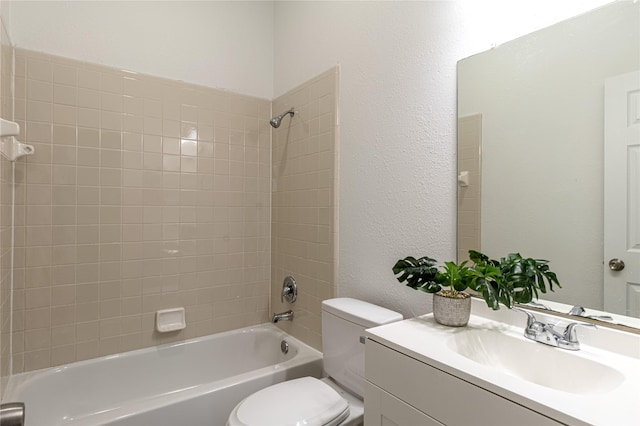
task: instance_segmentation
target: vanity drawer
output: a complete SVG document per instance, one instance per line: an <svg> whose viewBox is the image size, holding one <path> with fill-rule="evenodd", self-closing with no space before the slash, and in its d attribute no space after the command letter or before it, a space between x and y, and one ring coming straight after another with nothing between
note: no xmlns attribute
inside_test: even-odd
<svg viewBox="0 0 640 426"><path fill-rule="evenodd" d="M365 413L364 422L366 426L404 426L408 425L415 426L445 426L429 416L369 382L365 382Z"/></svg>
<svg viewBox="0 0 640 426"><path fill-rule="evenodd" d="M488 425L493 426L502 425L509 426L515 424L526 426L558 425L560 423L529 409L412 358L378 343L369 338L366 343L365 374L368 381L445 425Z"/></svg>

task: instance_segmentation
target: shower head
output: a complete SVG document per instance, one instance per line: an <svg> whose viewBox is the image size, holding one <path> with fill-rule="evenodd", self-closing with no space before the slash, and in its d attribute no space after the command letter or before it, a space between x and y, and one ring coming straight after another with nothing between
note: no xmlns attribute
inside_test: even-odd
<svg viewBox="0 0 640 426"><path fill-rule="evenodd" d="M285 112L279 115L272 118L269 123L273 128L277 128L280 126L282 118L288 114L292 117L293 117L295 113L295 110L292 106L292 108Z"/></svg>

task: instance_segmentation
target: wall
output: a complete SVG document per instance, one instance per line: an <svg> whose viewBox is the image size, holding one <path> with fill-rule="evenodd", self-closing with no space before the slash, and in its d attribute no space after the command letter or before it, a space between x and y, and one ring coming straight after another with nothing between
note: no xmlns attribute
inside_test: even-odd
<svg viewBox="0 0 640 426"><path fill-rule="evenodd" d="M525 2L499 1L359 2L274 2L172 2L13 2L9 31L16 46L212 86L269 99L284 93L339 63L341 67L340 122L341 158L338 169L341 178L339 191L340 249L338 256L338 294L355 296L397 309L407 316L428 311L429 298L398 285L389 269L401 255L425 253L445 261L455 255L455 66L458 59L594 6L595 1L568 0Z"/></svg>
<svg viewBox="0 0 640 426"><path fill-rule="evenodd" d="M2 395L11 371L11 359L10 355L11 345L11 260L12 191L13 179L12 164L4 156L0 156L0 395ZM9 120L13 120L13 105L14 101L13 90L13 53L11 43L4 24L4 19L0 19L0 117Z"/></svg>
<svg viewBox="0 0 640 426"><path fill-rule="evenodd" d="M339 74L337 66L290 91L274 100L273 110L279 113L293 107L297 110L293 118L286 117L279 128L272 131L272 245L271 304L273 312L281 312L290 309L294 311L294 321L279 323L284 330L321 351L321 300L334 297L337 292L335 277L337 248L337 180L338 139L337 107ZM290 274L296 278L300 298L293 306L280 301L283 279Z"/></svg>
<svg viewBox="0 0 640 426"><path fill-rule="evenodd" d="M409 255L429 255L441 261L455 258L456 148L456 62L464 57L593 7L606 1L567 1L534 2L488 1L362 2L275 2L274 92L276 96L336 64L340 63L340 126L338 294L382 304L410 316L430 311L430 296L415 293L396 282L390 269L397 259Z"/></svg>
<svg viewBox="0 0 640 426"><path fill-rule="evenodd" d="M17 164L15 250L14 372L21 372L217 332L268 321L270 264L270 105L269 101L16 48L16 118L24 129L22 139L35 146L35 154ZM155 310L185 306L188 326L184 331L160 335L154 331Z"/></svg>
<svg viewBox="0 0 640 426"><path fill-rule="evenodd" d="M272 99L273 63L273 3L259 1L26 1L13 1L12 6L11 34L15 46L32 50L118 68L126 69L264 98Z"/></svg>

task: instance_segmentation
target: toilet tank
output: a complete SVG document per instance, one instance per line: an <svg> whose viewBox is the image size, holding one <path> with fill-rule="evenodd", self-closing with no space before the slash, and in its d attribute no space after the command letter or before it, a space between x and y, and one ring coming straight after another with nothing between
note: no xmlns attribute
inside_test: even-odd
<svg viewBox="0 0 640 426"><path fill-rule="evenodd" d="M364 329L402 320L401 314L382 307L352 298L335 298L322 301L322 337L324 370L332 379L342 387L359 397L363 398L364 382Z"/></svg>

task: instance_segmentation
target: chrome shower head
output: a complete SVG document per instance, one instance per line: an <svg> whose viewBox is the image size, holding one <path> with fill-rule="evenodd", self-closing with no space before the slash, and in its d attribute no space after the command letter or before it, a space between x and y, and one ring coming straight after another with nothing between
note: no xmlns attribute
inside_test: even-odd
<svg viewBox="0 0 640 426"><path fill-rule="evenodd" d="M295 110L292 106L292 108L285 112L279 115L272 118L269 123L273 128L277 128L280 126L282 118L288 114L292 117L293 117L295 113Z"/></svg>

